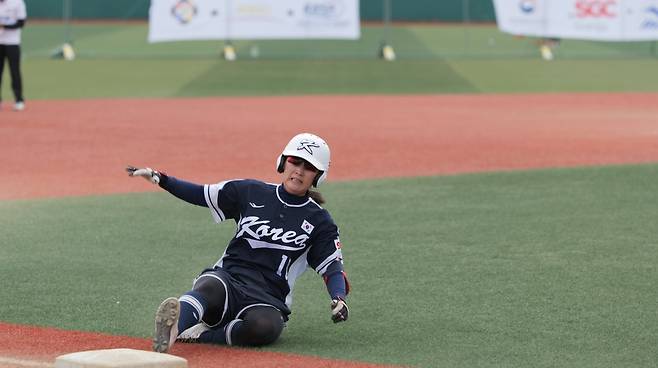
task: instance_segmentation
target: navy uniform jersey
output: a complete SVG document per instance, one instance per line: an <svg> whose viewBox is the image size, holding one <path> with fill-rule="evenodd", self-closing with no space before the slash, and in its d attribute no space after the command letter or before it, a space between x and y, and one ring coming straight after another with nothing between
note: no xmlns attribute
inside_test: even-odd
<svg viewBox="0 0 658 368"><path fill-rule="evenodd" d="M220 267L242 282L244 287L250 288L254 294L265 293L266 300L272 297L285 304L276 303L288 315L292 301L292 294L295 281L309 266L322 276L333 262L342 262L338 229L328 212L309 197L301 197L288 194L281 185L269 184L254 180L232 180L204 186L205 199L215 221L219 223L232 218L238 224L235 235L228 245L224 253L214 267Z"/></svg>

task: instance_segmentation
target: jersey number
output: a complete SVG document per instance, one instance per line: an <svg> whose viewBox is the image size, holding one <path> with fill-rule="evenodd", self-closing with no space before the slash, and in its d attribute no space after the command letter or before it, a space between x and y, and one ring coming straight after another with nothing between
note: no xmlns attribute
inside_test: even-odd
<svg viewBox="0 0 658 368"><path fill-rule="evenodd" d="M284 255L282 255L282 258L279 266L277 272L278 275L282 277L287 278L287 275L283 275L282 273L286 268L286 264L289 258L288 256Z"/></svg>

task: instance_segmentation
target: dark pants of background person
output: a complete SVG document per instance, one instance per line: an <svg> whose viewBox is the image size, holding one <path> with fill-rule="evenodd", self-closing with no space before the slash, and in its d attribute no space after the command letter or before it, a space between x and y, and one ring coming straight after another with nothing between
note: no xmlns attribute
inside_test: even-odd
<svg viewBox="0 0 658 368"><path fill-rule="evenodd" d="M20 45L0 45L0 87L2 84L2 77L6 58L8 61L11 78L11 85L16 102L23 102L22 86L22 82L20 68Z"/></svg>

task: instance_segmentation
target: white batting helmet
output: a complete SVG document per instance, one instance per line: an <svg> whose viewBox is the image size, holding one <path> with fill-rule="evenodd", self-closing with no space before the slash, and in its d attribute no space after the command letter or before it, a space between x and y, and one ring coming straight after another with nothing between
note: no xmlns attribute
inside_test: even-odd
<svg viewBox="0 0 658 368"><path fill-rule="evenodd" d="M286 146L277 160L277 170L280 174L284 171L285 157L290 156L302 158L315 167L319 171L313 182L313 186L317 187L326 179L330 164L330 150L328 145L323 139L316 135L309 133L302 133L293 137Z"/></svg>

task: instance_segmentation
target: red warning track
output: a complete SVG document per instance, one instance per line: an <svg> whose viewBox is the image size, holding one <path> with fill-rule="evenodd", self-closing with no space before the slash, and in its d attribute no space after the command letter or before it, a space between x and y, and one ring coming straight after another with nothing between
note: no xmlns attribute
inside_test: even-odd
<svg viewBox="0 0 658 368"><path fill-rule="evenodd" d="M564 166L634 163L658 161L658 94L549 94L541 95L330 96L172 99L57 101L33 101L24 113L0 111L0 166L3 170L0 182L0 199L53 197L153 190L157 189L126 179L122 168L127 164L152 166L182 178L201 183L216 182L224 179L251 177L271 181L278 181L274 168L275 159L290 136L302 131L312 131L326 138L333 151L329 180L344 180Z"/></svg>
<svg viewBox="0 0 658 368"><path fill-rule="evenodd" d="M547 94L540 95L325 96L174 99L51 101L32 101L24 113L0 111L0 200L71 196L157 190L141 181L129 180L123 171L125 164L155 167L181 178L200 183L249 177L276 182L275 159L288 139L297 132L308 131L324 136L333 150L329 181L551 167L658 162L658 94ZM0 323L0 367L47 366L58 355L82 350L124 347L149 350L149 342L143 339L13 325ZM376 367L368 364L203 345L176 345L173 353L188 359L191 367L211 367L220 362L225 367Z"/></svg>

